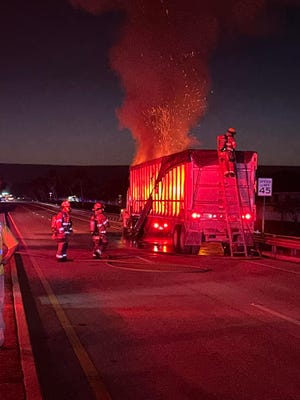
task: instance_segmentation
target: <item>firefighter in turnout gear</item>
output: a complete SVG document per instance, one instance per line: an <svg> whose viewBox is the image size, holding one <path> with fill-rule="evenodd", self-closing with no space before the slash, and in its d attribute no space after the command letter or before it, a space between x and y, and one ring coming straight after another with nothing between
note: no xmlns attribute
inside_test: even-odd
<svg viewBox="0 0 300 400"><path fill-rule="evenodd" d="M57 261L62 262L67 261L67 253L70 234L72 233L72 222L70 214L71 213L71 209L69 201L63 201L61 204L61 209L56 216L55 226L53 234L53 239L57 240L57 248L56 257Z"/></svg>
<svg viewBox="0 0 300 400"><path fill-rule="evenodd" d="M90 231L92 235L93 243L93 257L99 259L103 254L108 244L106 233L107 228L109 225L109 221L106 215L103 213L104 209L102 203L96 202L92 210L93 212L90 218Z"/></svg>
<svg viewBox="0 0 300 400"><path fill-rule="evenodd" d="M234 128L229 128L225 134L223 135L218 136L218 151L221 152L221 159L222 157L225 163L225 171L224 173L225 177L234 177L235 175L235 163L236 159L235 155L236 143L234 136L235 136L236 132Z"/></svg>

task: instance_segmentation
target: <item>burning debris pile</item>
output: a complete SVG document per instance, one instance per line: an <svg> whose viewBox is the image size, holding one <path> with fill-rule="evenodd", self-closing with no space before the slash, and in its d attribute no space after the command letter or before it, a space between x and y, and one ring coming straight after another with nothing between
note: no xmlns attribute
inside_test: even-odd
<svg viewBox="0 0 300 400"><path fill-rule="evenodd" d="M110 58L112 68L118 73L125 92L123 104L117 112L121 127L130 129L136 144L136 154L134 164L186 149L197 143L197 139L189 134L190 130L206 112L207 104L206 99L210 89L209 59L221 35L225 32L232 34L268 34L279 24L280 5L298 4L300 0L212 0L205 2L193 0L69 0L74 7L80 7L92 13L98 14L114 10L125 11L126 19L120 40L111 51Z"/></svg>

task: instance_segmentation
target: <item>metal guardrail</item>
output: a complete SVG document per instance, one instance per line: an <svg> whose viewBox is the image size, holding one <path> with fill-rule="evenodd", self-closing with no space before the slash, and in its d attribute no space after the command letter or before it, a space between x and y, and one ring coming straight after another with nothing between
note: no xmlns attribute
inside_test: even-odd
<svg viewBox="0 0 300 400"><path fill-rule="evenodd" d="M110 221L119 222L121 223L122 221L122 219L120 215L118 214L110 213L106 213L106 214L108 217Z"/></svg>
<svg viewBox="0 0 300 400"><path fill-rule="evenodd" d="M277 235L269 234L254 234L254 240L258 249L260 250L261 254L270 257L289 261L298 262L300 263L300 237L293 237Z"/></svg>

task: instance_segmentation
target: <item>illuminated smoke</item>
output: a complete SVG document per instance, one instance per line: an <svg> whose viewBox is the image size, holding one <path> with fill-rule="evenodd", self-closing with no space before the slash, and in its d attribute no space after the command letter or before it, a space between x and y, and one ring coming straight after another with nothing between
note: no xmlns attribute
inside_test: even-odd
<svg viewBox="0 0 300 400"><path fill-rule="evenodd" d="M185 149L197 143L196 139L189 134L190 130L206 112L207 104L206 98L211 89L209 67L210 56L222 34L269 34L277 24L280 13L273 13L280 5L299 4L299 0L208 0L206 4L199 0L70 0L73 6L82 8L96 14L114 10L123 10L126 15L121 38L111 51L110 58L112 68L118 73L124 89L124 100L122 106L117 112L121 127L129 129L136 143L136 154L134 163L138 163ZM272 14L270 9L272 4Z"/></svg>

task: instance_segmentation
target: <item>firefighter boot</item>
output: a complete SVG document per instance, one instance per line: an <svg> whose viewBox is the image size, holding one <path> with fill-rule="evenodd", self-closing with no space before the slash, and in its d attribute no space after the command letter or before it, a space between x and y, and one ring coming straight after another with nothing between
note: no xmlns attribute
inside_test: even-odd
<svg viewBox="0 0 300 400"><path fill-rule="evenodd" d="M93 258L98 259L102 258L101 257L101 251L100 250L96 250L93 254Z"/></svg>

